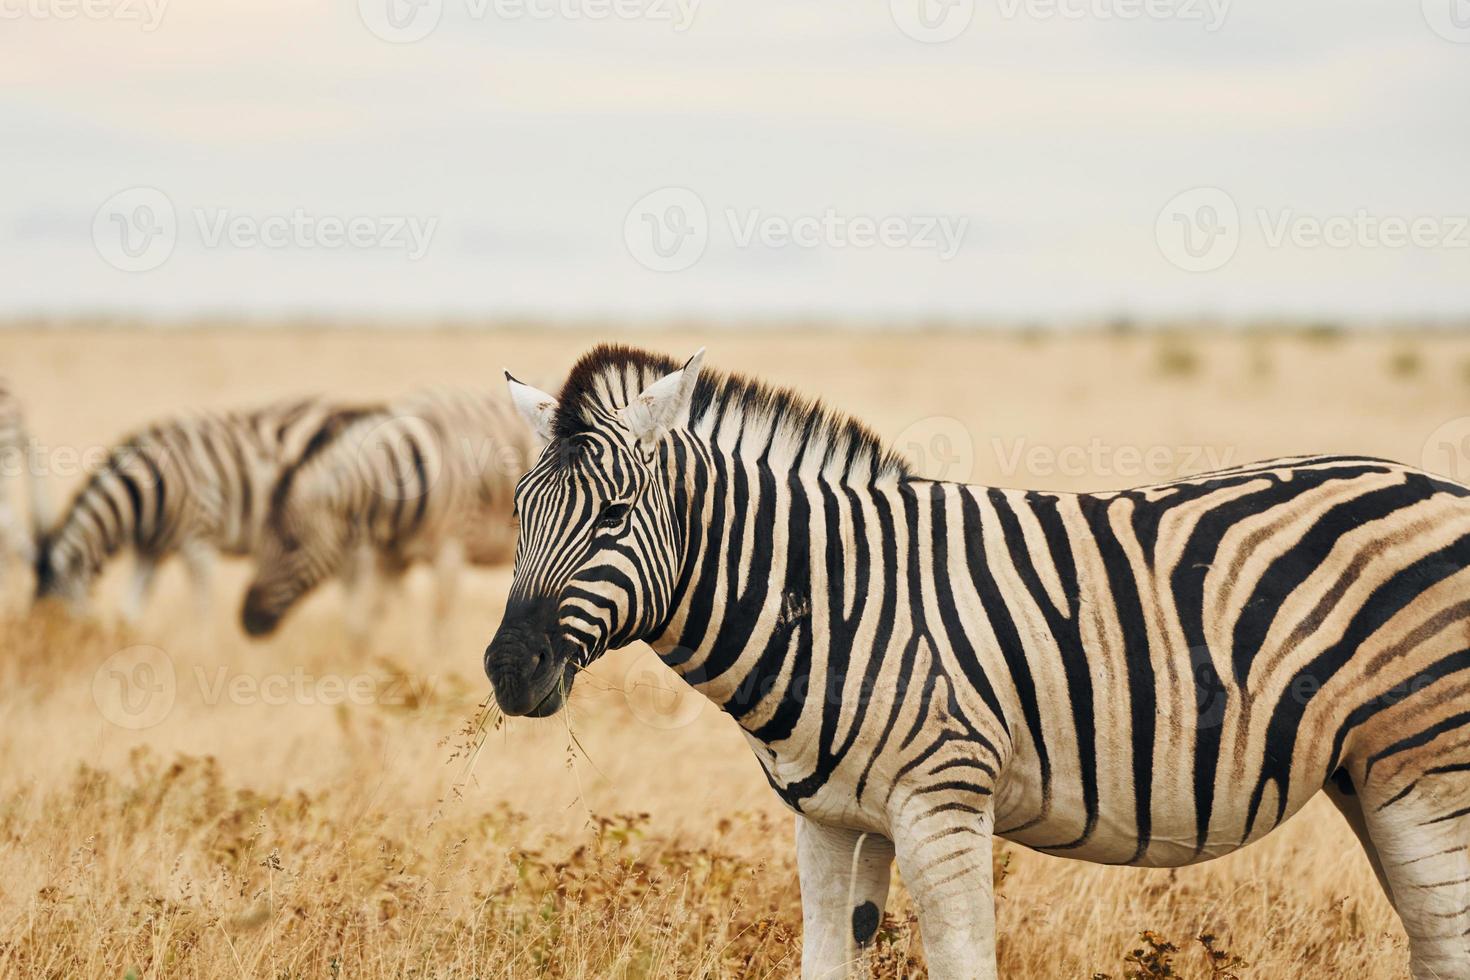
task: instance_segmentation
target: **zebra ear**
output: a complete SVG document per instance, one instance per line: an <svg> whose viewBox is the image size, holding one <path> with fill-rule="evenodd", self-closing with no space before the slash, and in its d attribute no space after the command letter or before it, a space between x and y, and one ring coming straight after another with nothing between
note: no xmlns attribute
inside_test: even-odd
<svg viewBox="0 0 1470 980"><path fill-rule="evenodd" d="M544 443L551 443L553 436L553 421L558 405L557 399L551 395L518 381L507 370L505 374L514 406L538 438Z"/></svg>
<svg viewBox="0 0 1470 980"><path fill-rule="evenodd" d="M648 446L654 445L688 412L705 351L702 346L680 370L671 373L651 384L620 412L622 420L630 429L639 443Z"/></svg>

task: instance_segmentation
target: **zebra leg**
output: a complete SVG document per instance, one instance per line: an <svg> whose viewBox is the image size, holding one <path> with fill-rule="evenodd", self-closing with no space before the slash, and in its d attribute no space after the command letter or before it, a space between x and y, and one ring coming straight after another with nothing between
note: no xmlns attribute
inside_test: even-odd
<svg viewBox="0 0 1470 980"><path fill-rule="evenodd" d="M201 623L207 622L212 603L212 585L214 554L213 550L206 542L192 539L181 546L181 556L188 572L194 597L196 616Z"/></svg>
<svg viewBox="0 0 1470 980"><path fill-rule="evenodd" d="M435 592L433 634L431 639L435 646L442 646L449 627L450 617L456 604L459 582L465 563L465 551L463 543L456 539L450 539L440 550L434 560Z"/></svg>
<svg viewBox="0 0 1470 980"><path fill-rule="evenodd" d="M136 555L132 577L120 608L120 612L124 622L130 626L137 626L141 620L143 611L155 580L158 564L153 556Z"/></svg>
<svg viewBox="0 0 1470 980"><path fill-rule="evenodd" d="M1398 912L1409 939L1412 977L1416 980L1442 980L1470 978L1470 777L1466 765L1453 763L1429 769L1398 793L1383 800L1364 798L1361 805L1367 831L1378 854Z"/></svg>
<svg viewBox="0 0 1470 980"><path fill-rule="evenodd" d="M1369 833L1362 802L1345 770L1339 770L1337 775L1324 786L1325 793L1337 808L1357 837L1365 852L1371 866L1386 897L1393 903L1392 891L1376 847Z"/></svg>
<svg viewBox="0 0 1470 980"><path fill-rule="evenodd" d="M997 969L992 857L993 812L988 797L937 803L932 797L922 796L913 801L923 806L906 807L903 818L896 822L895 845L900 874L915 903L931 980L997 980Z"/></svg>
<svg viewBox="0 0 1470 980"><path fill-rule="evenodd" d="M345 608L346 616L345 625L351 650L356 656L368 652L371 636L382 617L382 582L380 578L377 551L369 544L359 544L349 552L341 574L346 596Z"/></svg>
<svg viewBox="0 0 1470 980"><path fill-rule="evenodd" d="M886 902L894 845L884 837L819 824L801 816L796 817L796 836L803 918L802 980L845 978L861 963L861 949L875 934Z"/></svg>
<svg viewBox="0 0 1470 980"><path fill-rule="evenodd" d="M4 474L0 471L0 583L4 582L11 564L12 556L22 554L18 529L13 510L5 498ZM4 466L4 460L0 457L0 466Z"/></svg>

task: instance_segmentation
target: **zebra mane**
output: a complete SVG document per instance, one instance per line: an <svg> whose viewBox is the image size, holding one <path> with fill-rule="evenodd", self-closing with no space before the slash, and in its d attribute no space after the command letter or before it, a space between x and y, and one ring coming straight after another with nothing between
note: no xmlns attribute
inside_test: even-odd
<svg viewBox="0 0 1470 980"><path fill-rule="evenodd" d="M689 414L681 424L731 450L738 446L745 452L765 458L772 467L790 467L836 479L858 480L903 479L913 474L905 460L884 446L879 438L861 422L826 408L817 400L740 375L721 373L703 368L693 394ZM651 383L682 367L682 363L661 354L617 344L600 344L581 357L573 367L561 391L553 428L557 438L567 438L590 430L597 414L613 412L627 405Z"/></svg>

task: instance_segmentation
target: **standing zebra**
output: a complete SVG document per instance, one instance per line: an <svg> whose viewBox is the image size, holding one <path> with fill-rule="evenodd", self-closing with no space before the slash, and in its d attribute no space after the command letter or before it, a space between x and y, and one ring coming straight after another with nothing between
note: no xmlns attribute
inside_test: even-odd
<svg viewBox="0 0 1470 980"><path fill-rule="evenodd" d="M1386 460L1338 456L1281 459L1132 491L1079 494L994 489L919 479L862 427L787 392L716 374L622 347L598 347L576 364L558 399L511 380L514 402L549 445L516 490L522 530L505 618L485 653L485 668L506 714L548 716L561 706L579 669L607 650L641 640L739 723L777 794L794 810L805 925L803 976L841 976L878 925L894 856L917 907L932 978L996 977L992 834L1053 854L1106 863L1172 867L1214 858L1261 838L1324 789L1353 827L1408 933L1414 978L1470 978L1470 489Z"/></svg>
<svg viewBox="0 0 1470 980"><path fill-rule="evenodd" d="M38 469L30 455L30 440L19 400L0 377L0 582L4 579L12 558L17 557L28 563L34 561L34 533L45 519L45 496ZM17 499L20 494L15 488L24 475L28 498L25 517L18 513Z"/></svg>
<svg viewBox="0 0 1470 980"><path fill-rule="evenodd" d="M531 455L530 436L503 397L440 389L417 393L381 411L367 413L303 454L282 476L274 490L256 574L245 599L241 617L244 628L252 637L270 634L293 605L328 576L344 573L352 581L370 564L396 574L418 561L432 561L438 581L436 623L445 623L464 561L485 565L509 560L513 550L512 498L515 481L525 470Z"/></svg>
<svg viewBox="0 0 1470 980"><path fill-rule="evenodd" d="M87 607L92 584L107 562L125 548L135 555L134 574L121 612L132 623L140 617L160 563L176 553L186 562L201 610L207 604L213 554L246 555L256 551L271 491L285 463L365 411L311 398L278 402L255 410L192 414L157 422L129 436L111 450L105 462L76 493L62 519L41 540L37 557L37 597L59 596L79 612Z"/></svg>

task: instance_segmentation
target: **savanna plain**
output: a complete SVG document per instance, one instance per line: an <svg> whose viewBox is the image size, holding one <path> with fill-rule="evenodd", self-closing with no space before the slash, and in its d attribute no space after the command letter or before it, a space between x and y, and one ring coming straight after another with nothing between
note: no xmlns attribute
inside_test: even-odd
<svg viewBox="0 0 1470 980"><path fill-rule="evenodd" d="M732 722L688 692L642 647L609 655L581 679L563 716L537 721L495 717L480 664L511 579L507 568L471 572L450 621L432 623L429 575L414 573L363 651L347 642L340 592L322 589L268 643L247 642L235 624L247 567L223 562L207 617L198 615L181 569L169 567L142 623L74 622L54 608L30 609L26 572L10 569L0 625L0 976L22 978L789 977L799 970L800 916L791 824ZM680 356L707 345L707 364L794 386L866 421L930 475L1010 486L1092 490L1142 484L1271 455L1343 451L1384 455L1470 479L1470 338L1434 333L1347 333L1320 327L1302 331L1097 330L1068 335L668 329L620 336ZM1175 871L1094 867L1005 846L996 855L1003 977L1396 978L1407 974L1405 939L1346 824L1323 798L1259 844L1217 862ZM25 325L0 332L0 369L26 404L54 503L63 504L99 448L144 421L190 407L230 408L306 391L362 398L391 396L431 382L498 387L502 366L551 391L580 350L615 333L590 329L382 330L81 327L64 332ZM919 935L901 885L892 895L870 966L881 977L923 976ZM102 582L104 612L122 589L126 560Z"/></svg>

